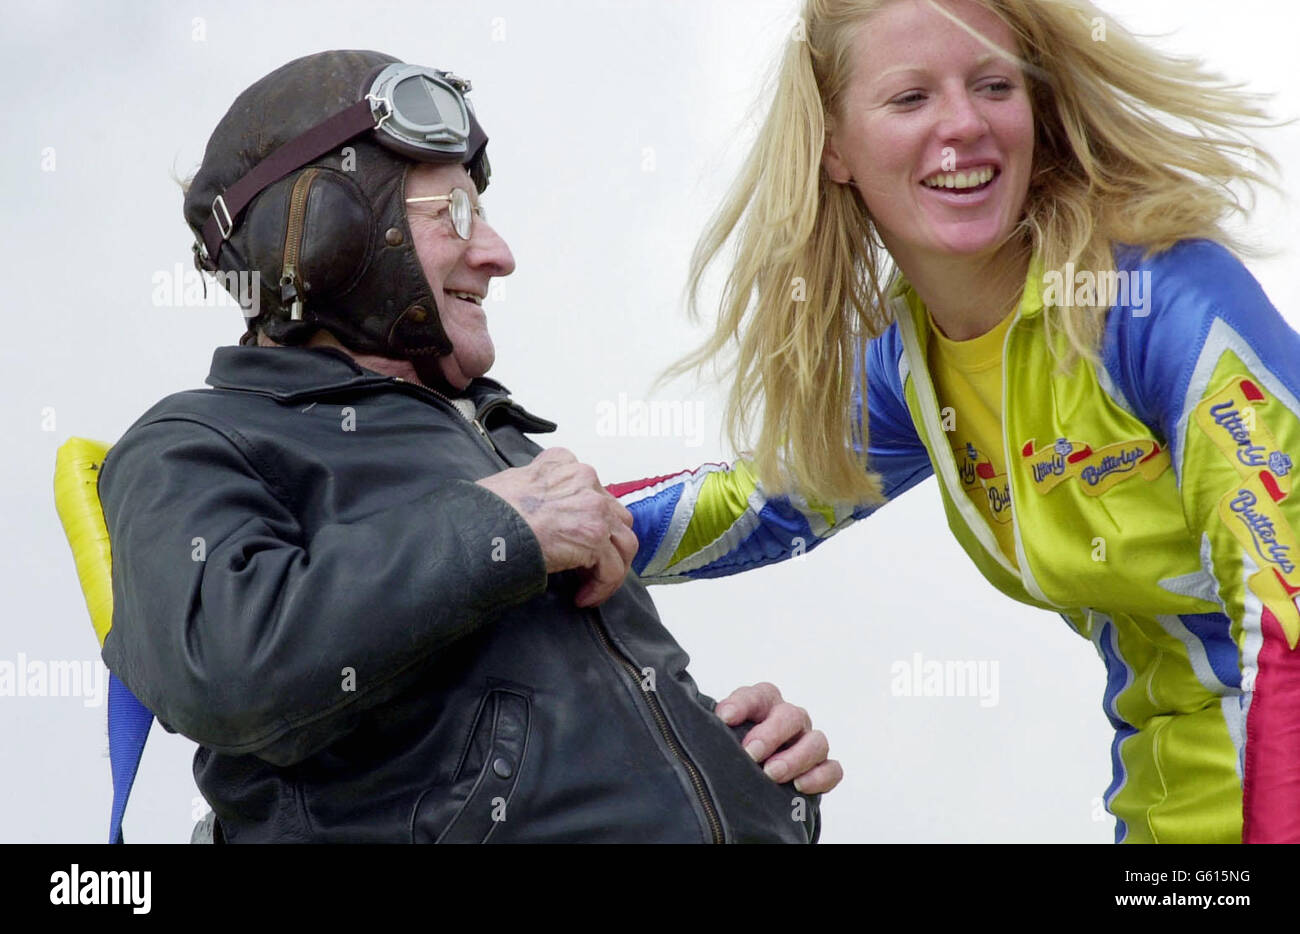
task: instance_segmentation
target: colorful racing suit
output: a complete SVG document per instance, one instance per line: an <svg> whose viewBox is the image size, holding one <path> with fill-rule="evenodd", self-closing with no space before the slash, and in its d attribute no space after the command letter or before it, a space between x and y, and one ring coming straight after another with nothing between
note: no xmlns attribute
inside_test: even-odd
<svg viewBox="0 0 1300 934"><path fill-rule="evenodd" d="M886 496L892 499L935 472L952 532L991 584L1021 602L1055 611L1096 648L1106 672L1103 706L1115 732L1111 750L1114 777L1103 798L1116 820L1116 842L1300 842L1300 550L1300 492L1291 494L1293 459L1300 450L1300 336L1286 324L1243 265L1220 245L1193 239L1149 258L1128 246L1116 249L1118 299L1108 313L1099 364L1081 363L1063 374L1049 350L1042 303L1090 302L1087 276L1068 270L1053 283L1032 263L1024 297L1003 345L1002 430L1017 562L1002 554L987 521L963 490L926 364L926 317L894 290L895 322L866 348L869 468L881 475ZM640 547L632 568L646 584L727 575L809 551L876 507L832 508L796 496L767 496L745 459L610 487L632 513Z"/></svg>

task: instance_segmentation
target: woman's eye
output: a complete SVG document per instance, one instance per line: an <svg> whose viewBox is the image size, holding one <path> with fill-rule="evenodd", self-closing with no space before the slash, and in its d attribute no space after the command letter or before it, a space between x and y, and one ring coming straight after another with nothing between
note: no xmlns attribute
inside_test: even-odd
<svg viewBox="0 0 1300 934"><path fill-rule="evenodd" d="M1012 90L1013 86L1011 82L1005 79L997 79L984 86L985 90L993 91L995 93L1006 93Z"/></svg>
<svg viewBox="0 0 1300 934"><path fill-rule="evenodd" d="M924 93L917 91L913 92L909 92L894 99L892 103L899 105L905 105L918 103L924 99Z"/></svg>

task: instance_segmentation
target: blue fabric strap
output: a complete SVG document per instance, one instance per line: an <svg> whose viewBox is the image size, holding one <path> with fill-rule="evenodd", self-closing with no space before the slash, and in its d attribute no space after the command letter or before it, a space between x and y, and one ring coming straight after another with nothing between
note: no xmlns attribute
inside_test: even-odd
<svg viewBox="0 0 1300 934"><path fill-rule="evenodd" d="M125 809L154 717L151 713L114 674L110 671L108 698L108 727L110 763L113 785L113 798L110 825L110 844L123 843L121 827Z"/></svg>

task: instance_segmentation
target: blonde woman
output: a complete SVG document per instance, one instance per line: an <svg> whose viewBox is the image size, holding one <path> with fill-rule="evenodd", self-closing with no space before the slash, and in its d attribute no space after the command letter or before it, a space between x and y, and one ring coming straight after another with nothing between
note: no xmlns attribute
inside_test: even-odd
<svg viewBox="0 0 1300 934"><path fill-rule="evenodd" d="M727 241L737 245L714 334L678 371L734 354L727 422L734 442L758 427L753 457L612 488L633 513L641 548L632 567L648 582L731 574L802 553L935 472L952 532L988 580L1015 600L1057 612L1097 649L1105 665L1104 706L1115 730L1107 807L1116 817L1116 841L1300 841L1300 548L1300 491L1292 494L1293 459L1300 455L1300 342L1238 259L1223 222L1240 205L1228 185L1263 183L1243 132L1265 116L1252 102L1190 62L1157 54L1083 0L807 0L798 37L785 54L769 116L736 186L696 248L691 296Z"/></svg>

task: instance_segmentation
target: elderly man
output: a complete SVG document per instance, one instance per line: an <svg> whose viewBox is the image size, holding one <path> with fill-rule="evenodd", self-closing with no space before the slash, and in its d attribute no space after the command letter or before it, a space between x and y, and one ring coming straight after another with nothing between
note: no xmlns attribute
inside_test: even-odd
<svg viewBox="0 0 1300 934"><path fill-rule="evenodd" d="M164 724L198 742L194 772L224 841L416 842L727 841L809 842L819 835L818 796L841 779L824 737L769 684L739 689L715 711L686 671L687 657L660 622L645 590L628 570L637 548L630 515L568 451L541 449L525 435L555 428L515 403L503 386L484 377L495 356L481 304L491 278L511 274L514 258L476 205L489 176L485 138L457 77L369 52L327 52L293 61L245 90L216 129L184 203L202 269L257 273L260 309L239 346L216 349L207 389L174 394L145 413L110 452L98 481L113 548L115 616L103 660Z"/></svg>

